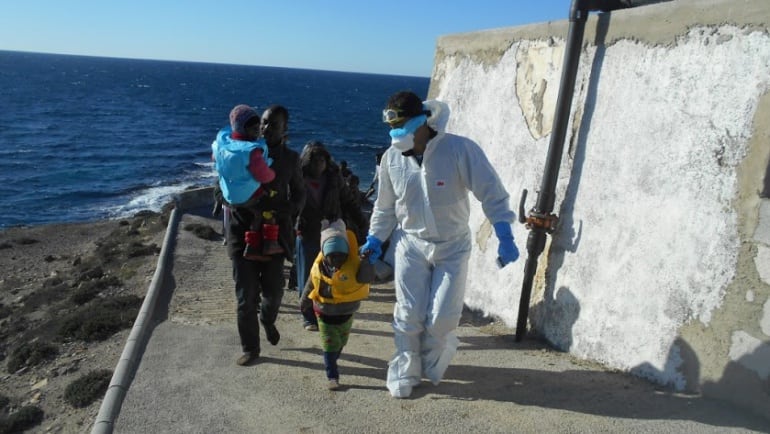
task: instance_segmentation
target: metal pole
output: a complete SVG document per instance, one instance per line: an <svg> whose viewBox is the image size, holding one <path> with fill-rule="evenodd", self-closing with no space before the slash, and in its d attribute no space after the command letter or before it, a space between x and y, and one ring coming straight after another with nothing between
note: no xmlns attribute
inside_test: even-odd
<svg viewBox="0 0 770 434"><path fill-rule="evenodd" d="M547 233L553 232L559 219L552 213L555 200L555 190L570 112L576 75L587 16L590 8L598 6L596 1L572 0L569 15L570 22L563 63L563 67L549 147L543 176L536 204L528 217L524 218L524 204L528 190L523 191L519 209L519 218L530 230L527 242L527 251L528 255L525 265L516 330L516 342L521 341L525 334L532 286L538 263L538 257L543 252Z"/></svg>

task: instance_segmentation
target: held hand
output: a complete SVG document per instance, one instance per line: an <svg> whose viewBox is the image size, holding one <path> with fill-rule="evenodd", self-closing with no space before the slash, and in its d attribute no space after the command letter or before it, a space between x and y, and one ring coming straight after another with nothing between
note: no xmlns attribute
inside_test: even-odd
<svg viewBox="0 0 770 434"><path fill-rule="evenodd" d="M378 239L372 235L368 235L365 243L359 250L360 257L368 260L372 264L376 263L382 254L382 242Z"/></svg>
<svg viewBox="0 0 770 434"><path fill-rule="evenodd" d="M498 222L494 224L495 233L499 240L497 264L501 268L508 264L516 261L520 255L517 247L516 247L511 229L510 224L506 222Z"/></svg>

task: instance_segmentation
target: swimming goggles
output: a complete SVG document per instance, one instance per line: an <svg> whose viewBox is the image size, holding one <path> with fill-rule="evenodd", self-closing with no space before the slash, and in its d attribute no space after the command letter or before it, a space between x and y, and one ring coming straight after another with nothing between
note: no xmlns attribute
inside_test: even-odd
<svg viewBox="0 0 770 434"><path fill-rule="evenodd" d="M382 118L384 123L392 124L396 124L404 119L404 111L398 111L394 109L385 109L382 113Z"/></svg>
<svg viewBox="0 0 770 434"><path fill-rule="evenodd" d="M402 121L407 117L403 111L392 109L385 109L382 113L383 122L392 125L396 124ZM430 115L430 111L425 110L413 116L415 116L423 114Z"/></svg>

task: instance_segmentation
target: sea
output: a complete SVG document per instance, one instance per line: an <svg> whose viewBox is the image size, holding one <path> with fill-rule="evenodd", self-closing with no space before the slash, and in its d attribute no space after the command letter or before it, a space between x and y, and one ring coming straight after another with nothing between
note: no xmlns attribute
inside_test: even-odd
<svg viewBox="0 0 770 434"><path fill-rule="evenodd" d="M228 124L229 109L238 104L249 104L261 111L271 104L281 104L289 109L289 147L299 152L310 139L323 141L336 161L346 160L364 188L368 187L374 175L376 154L389 145L388 128L381 120L381 111L390 94L408 89L427 97L429 78L272 67L112 58L0 51L0 228L124 218L143 210L159 211L177 193L186 189L213 185L215 179L210 146L218 130Z"/></svg>

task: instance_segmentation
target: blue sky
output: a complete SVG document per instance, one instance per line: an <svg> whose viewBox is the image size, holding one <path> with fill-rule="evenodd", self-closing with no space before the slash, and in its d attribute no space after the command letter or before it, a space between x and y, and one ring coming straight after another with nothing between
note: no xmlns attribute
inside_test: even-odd
<svg viewBox="0 0 770 434"><path fill-rule="evenodd" d="M420 1L318 0L206 0L134 0L130 1L92 0L37 0L33 1L4 1L0 7L0 50L24 51L151 59L180 60L419 76L430 77L437 38L442 35L567 19L571 0L424 0Z"/></svg>

